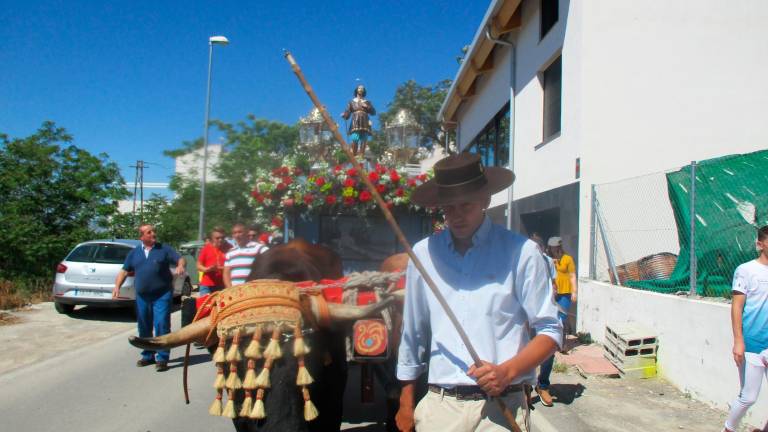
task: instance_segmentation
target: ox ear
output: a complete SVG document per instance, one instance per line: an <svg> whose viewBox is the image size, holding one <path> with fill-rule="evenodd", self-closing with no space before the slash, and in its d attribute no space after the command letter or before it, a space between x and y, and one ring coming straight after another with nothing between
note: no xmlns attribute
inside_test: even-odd
<svg viewBox="0 0 768 432"><path fill-rule="evenodd" d="M331 321L356 320L370 317L378 313L391 304L394 300L392 296L388 296L376 303L364 306L360 306L341 304L336 304L328 303L328 309ZM313 313L315 308L313 306Z"/></svg>

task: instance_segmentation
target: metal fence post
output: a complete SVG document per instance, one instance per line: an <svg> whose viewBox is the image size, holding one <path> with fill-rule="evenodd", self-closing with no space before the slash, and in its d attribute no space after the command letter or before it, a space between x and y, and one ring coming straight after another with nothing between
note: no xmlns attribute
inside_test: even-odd
<svg viewBox="0 0 768 432"><path fill-rule="evenodd" d="M600 210L599 201L594 197L594 205L596 217L596 223L602 239L605 252L609 267L609 270L614 277L615 285L621 286L621 284L614 259L611 251L609 245L605 230L604 224Z"/></svg>
<svg viewBox="0 0 768 432"><path fill-rule="evenodd" d="M697 264L695 248L695 241L696 203L696 161L692 161L690 165L690 207L689 211L690 227L689 255L690 263L690 295L692 296L697 294Z"/></svg>
<svg viewBox="0 0 768 432"><path fill-rule="evenodd" d="M590 260L589 275L590 279L596 280L597 277L596 272L597 246L596 229L595 223L596 215L596 185L592 184L591 189L591 203L590 226Z"/></svg>

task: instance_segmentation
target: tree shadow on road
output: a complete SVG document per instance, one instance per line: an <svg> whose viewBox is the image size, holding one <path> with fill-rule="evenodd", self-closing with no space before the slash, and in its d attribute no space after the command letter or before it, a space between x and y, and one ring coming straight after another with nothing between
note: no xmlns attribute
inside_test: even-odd
<svg viewBox="0 0 768 432"><path fill-rule="evenodd" d="M74 319L93 321L122 322L136 322L136 313L134 307L114 307L82 306L78 306L68 316ZM180 305L172 304L171 313L180 310Z"/></svg>
<svg viewBox="0 0 768 432"><path fill-rule="evenodd" d="M192 366L198 364L210 362L212 358L210 354L206 353L202 353L198 354L191 354L189 357L189 366ZM178 368L183 367L184 356L180 356L169 360L169 369Z"/></svg>
<svg viewBox="0 0 768 432"><path fill-rule="evenodd" d="M550 391L554 398L554 403L569 405L577 398L581 396L586 388L581 384L552 384L550 387Z"/></svg>
<svg viewBox="0 0 768 432"><path fill-rule="evenodd" d="M134 308L125 307L123 308L106 308L90 306L81 306L76 308L72 313L68 314L69 317L80 320L97 321L122 322L135 322L136 320Z"/></svg>

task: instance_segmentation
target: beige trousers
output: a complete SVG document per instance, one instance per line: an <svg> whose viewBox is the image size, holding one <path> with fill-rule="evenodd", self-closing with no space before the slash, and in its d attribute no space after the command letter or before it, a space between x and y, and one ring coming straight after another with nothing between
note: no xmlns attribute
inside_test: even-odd
<svg viewBox="0 0 768 432"><path fill-rule="evenodd" d="M416 432L468 432L472 431L483 432L508 431L512 430L495 400L458 400L454 397L429 391L423 399L418 403L414 413ZM509 394L501 399L511 410L522 430L530 432L529 414L524 404L525 398L524 393L521 391Z"/></svg>

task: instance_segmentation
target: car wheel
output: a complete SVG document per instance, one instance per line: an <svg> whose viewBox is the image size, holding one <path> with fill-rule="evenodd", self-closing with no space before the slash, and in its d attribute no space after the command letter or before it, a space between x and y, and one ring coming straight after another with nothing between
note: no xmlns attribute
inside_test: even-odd
<svg viewBox="0 0 768 432"><path fill-rule="evenodd" d="M55 309L58 313L70 315L74 310L75 305L69 304L63 304L59 302L54 302L54 305Z"/></svg>

